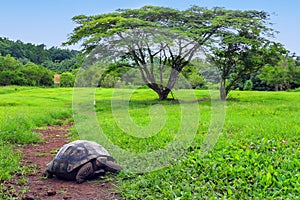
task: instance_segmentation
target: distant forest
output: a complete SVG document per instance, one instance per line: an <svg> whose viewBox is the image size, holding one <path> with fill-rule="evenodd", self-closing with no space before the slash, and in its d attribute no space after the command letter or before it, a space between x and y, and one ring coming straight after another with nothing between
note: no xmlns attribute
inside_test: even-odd
<svg viewBox="0 0 300 200"><path fill-rule="evenodd" d="M38 45L30 43L23 43L21 40L13 41L7 38L0 37L0 86L10 85L33 86L52 87L54 84L53 78L56 73L60 74L60 87L72 87L74 84L75 76L83 61L83 56L82 52L74 50L63 49L56 47L47 48L43 43ZM234 88L241 90L284 90L300 88L300 57L292 56L285 57L275 66L266 66L255 74L244 77L242 81L236 84ZM126 83L122 81L121 77L127 72L126 67L112 64L103 73L100 78L99 83L99 87L114 87L117 82L128 86L141 81L132 79L132 83L128 83L129 78L127 77ZM193 88L206 89L208 85L199 72L191 67L187 67L181 72L190 82Z"/></svg>
<svg viewBox="0 0 300 200"><path fill-rule="evenodd" d="M67 76L69 83L67 84L63 82L64 86L72 86L73 84L75 70L79 68L82 59L79 51L73 50L63 49L56 47L46 48L46 45L42 44L37 45L30 43L23 43L21 40L13 41L7 38L0 37L0 85L13 85L36 86L53 86L53 76L55 73L59 73L63 75L63 77Z"/></svg>
<svg viewBox="0 0 300 200"><path fill-rule="evenodd" d="M42 65L48 69L59 72L69 71L73 69L77 62L77 56L79 55L79 51L73 50L64 49L53 47L46 49L46 45L42 44L37 45L30 43L24 43L20 40L14 41L10 40L7 38L0 38L0 55L4 56L9 55L20 61L24 64L30 62L34 63L38 65Z"/></svg>

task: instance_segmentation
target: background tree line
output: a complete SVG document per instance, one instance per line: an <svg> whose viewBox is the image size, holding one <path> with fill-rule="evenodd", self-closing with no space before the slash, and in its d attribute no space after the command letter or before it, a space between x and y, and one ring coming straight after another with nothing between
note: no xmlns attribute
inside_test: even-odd
<svg viewBox="0 0 300 200"><path fill-rule="evenodd" d="M53 77L55 73L61 74L62 78L61 86L69 87L73 86L76 70L81 66L82 60L80 52L76 50L71 50L54 47L47 49L45 44L36 45L31 43L23 43L21 40L13 41L7 38L0 37L0 85L11 85L34 86L47 86L45 87L53 86Z"/></svg>
<svg viewBox="0 0 300 200"><path fill-rule="evenodd" d="M37 45L30 43L24 43L20 40L14 41L10 40L7 38L0 37L0 55L4 56L9 55L20 61L24 64L30 62L34 63L38 65L42 65L48 69L52 71L60 72L71 71L79 67L78 64L78 60L80 56L80 52L76 50L63 49L55 47L48 48L47 50L46 45L42 44Z"/></svg>
<svg viewBox="0 0 300 200"><path fill-rule="evenodd" d="M54 72L40 65L38 65L32 62L28 62L25 64L11 56L12 55L7 54L6 56L0 56L0 85L4 86L9 85L33 86L52 86L53 84L53 76Z"/></svg>

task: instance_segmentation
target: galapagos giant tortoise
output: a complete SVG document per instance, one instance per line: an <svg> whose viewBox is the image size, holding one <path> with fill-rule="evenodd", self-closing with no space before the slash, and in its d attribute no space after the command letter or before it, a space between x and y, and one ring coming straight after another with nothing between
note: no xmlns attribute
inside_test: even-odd
<svg viewBox="0 0 300 200"><path fill-rule="evenodd" d="M85 140L79 140L66 144L60 149L52 161L46 165L45 177L52 178L54 174L57 178L69 180L76 180L79 184L90 178L99 175L104 175L106 171L114 172L118 172L122 169L121 166L114 162L113 157L109 154L107 150L97 143Z"/></svg>

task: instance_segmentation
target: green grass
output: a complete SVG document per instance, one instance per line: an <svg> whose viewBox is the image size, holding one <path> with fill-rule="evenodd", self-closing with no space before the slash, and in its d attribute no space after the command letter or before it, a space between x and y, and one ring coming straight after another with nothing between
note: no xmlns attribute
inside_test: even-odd
<svg viewBox="0 0 300 200"><path fill-rule="evenodd" d="M113 97L117 103L113 105L115 116L112 112L111 100L112 90L98 89L96 95L97 104L96 115L100 126L108 139L123 150L123 155L114 154L121 160L126 170L120 174L121 195L126 199L259 199L298 199L300 192L300 151L299 147L300 131L299 113L300 109L299 96L298 92L244 92L232 91L231 100L226 103L226 116L222 134L213 150L203 156L201 150L204 137L207 133L211 118L211 101L200 102L199 127L195 138L184 157L171 163L170 167L147 173L147 164L151 165L155 162L162 162L160 157L155 160L150 160L145 163L140 158L147 160L147 158L134 153L145 153L154 151L165 147L174 140L179 129L182 115L181 105L173 101L157 102L157 97L152 91L145 89L136 90L131 96L128 107L124 110L122 107L127 91L121 90ZM155 120L165 120L163 127L149 137L143 138L138 137L142 132L143 127L151 125L151 118ZM146 173L141 174L131 173L131 166L145 168ZM207 91L197 91L197 98L208 97ZM158 110L154 110L151 117L151 108L158 103L162 106ZM157 129L149 126L149 130ZM131 120L125 120L129 115ZM155 118L155 114L162 117ZM193 114L192 110L189 114ZM162 159L170 159L166 157Z"/></svg>
<svg viewBox="0 0 300 200"><path fill-rule="evenodd" d="M0 141L0 180L6 180L10 178L12 174L10 173L17 171L19 168L19 164L20 154L15 152L14 153L13 147L12 145L6 142Z"/></svg>
<svg viewBox="0 0 300 200"><path fill-rule="evenodd" d="M126 173L119 175L124 179L121 183L122 194L125 199L237 199L299 199L300 189L300 120L300 109L299 94L295 92L232 92L232 100L227 102L226 109L227 113L223 132L214 149L203 157L201 153L201 143L209 118L207 105L204 101L199 104L201 108L201 124L197 136L184 159L168 168L141 175Z"/></svg>
<svg viewBox="0 0 300 200"><path fill-rule="evenodd" d="M49 124L56 124L58 119L62 119L71 116L71 99L72 89L49 89L25 87L0 87L0 142L1 146L0 163L0 180L5 180L9 179L14 171L21 170L18 165L19 157L17 153L13 153L13 147L17 144L25 144L39 141L41 139L38 134L32 131L32 129Z"/></svg>
<svg viewBox="0 0 300 200"><path fill-rule="evenodd" d="M122 102L118 102L122 95L118 95L114 97L117 103L115 103L112 107L109 95L107 95L105 91L101 90L98 92L96 97L97 103L96 111L98 120L101 127L108 138L121 148L136 152L147 152L164 147L167 144L174 139L174 133L178 132L179 126L181 122L181 118L179 117L183 111L177 102L159 102L156 98L158 97L152 91L145 89L139 89L131 97L128 107L121 107ZM184 105L187 109L192 106ZM113 107L115 115L111 112ZM161 107L155 107L158 103ZM147 138L139 138L144 135ZM145 135L142 134L143 130L145 131ZM205 109L210 109L207 105ZM146 135L150 133L150 136Z"/></svg>
<svg viewBox="0 0 300 200"><path fill-rule="evenodd" d="M203 101L196 104L179 104L175 101L159 102L155 93L147 89L138 89L131 96L128 105L128 109L123 110L124 98L132 90L120 90L114 95L113 114L111 103L113 89L97 89L96 96L96 107L90 107L93 112L88 112L82 116L91 121L95 118L104 133L105 138L123 150L124 155L116 155L125 168L116 178L119 183L121 194L124 199L174 199L178 200L201 199L299 199L300 189L300 111L299 92L245 92L233 91L230 96L231 100L226 102L226 117L222 133L215 147L205 155L201 151L203 140L207 133L211 120L211 101ZM0 180L6 179L10 177L11 172L18 170L18 153L13 153L13 144L34 142L40 139L31 130L36 127L50 123L56 123L57 119L71 116L72 89L17 88L7 87L0 89L0 115L1 167ZM196 130L196 135L186 152L180 159L176 158L168 167L145 173L131 173L130 164L143 168L148 163L138 162L140 157L124 159L129 151L133 157L141 153L146 154L166 147L180 136L184 143L189 136L178 135L182 119L183 114L191 117L183 120L199 119L199 126ZM87 122L85 127L86 135L79 132L79 136L84 136L97 140L95 135L89 135L93 127ZM209 97L208 91L200 91L196 92L197 98ZM177 96L183 95L188 100L194 99L185 91L178 91ZM184 130L193 130L197 125L189 122L190 128L186 126ZM200 113L193 113L195 105L199 105ZM148 130L149 135L143 135L144 130ZM175 151L177 146L171 146L171 150ZM161 156L156 159L170 159ZM72 132L76 137L76 128ZM8 156L12 161L6 160ZM104 140L99 142L105 144Z"/></svg>

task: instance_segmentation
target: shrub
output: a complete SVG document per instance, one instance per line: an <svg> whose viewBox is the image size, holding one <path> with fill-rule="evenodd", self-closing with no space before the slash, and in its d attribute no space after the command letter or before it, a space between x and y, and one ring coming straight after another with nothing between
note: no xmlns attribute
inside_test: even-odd
<svg viewBox="0 0 300 200"><path fill-rule="evenodd" d="M71 73L69 72L65 72L61 74L60 79L60 83L62 87L73 87L74 85L75 80L75 76Z"/></svg>
<svg viewBox="0 0 300 200"><path fill-rule="evenodd" d="M243 90L251 91L253 88L253 84L251 80L247 80L244 85Z"/></svg>

